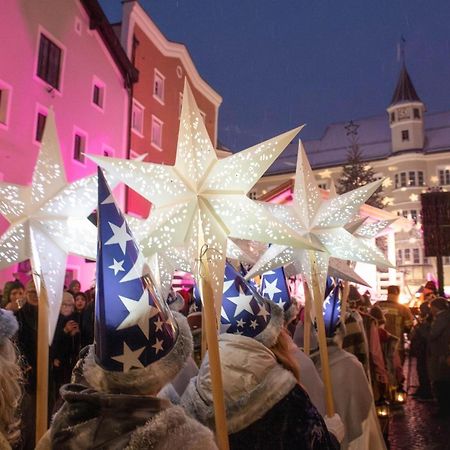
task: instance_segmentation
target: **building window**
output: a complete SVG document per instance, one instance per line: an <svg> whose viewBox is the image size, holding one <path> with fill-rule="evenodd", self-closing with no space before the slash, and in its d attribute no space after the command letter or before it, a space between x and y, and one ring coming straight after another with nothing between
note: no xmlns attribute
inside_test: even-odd
<svg viewBox="0 0 450 450"><path fill-rule="evenodd" d="M420 253L418 248L414 248L413 251L413 263L416 264L420 264Z"/></svg>
<svg viewBox="0 0 450 450"><path fill-rule="evenodd" d="M42 112L38 112L37 115L36 128L35 139L37 142L41 142L42 140L44 130L47 116Z"/></svg>
<svg viewBox="0 0 450 450"><path fill-rule="evenodd" d="M159 150L162 150L162 140L163 126L163 122L154 116L152 116L151 140L151 144Z"/></svg>
<svg viewBox="0 0 450 450"><path fill-rule="evenodd" d="M158 71L155 68L154 74L153 93L153 97L159 101L160 103L164 104L164 89L165 79L163 75Z"/></svg>
<svg viewBox="0 0 450 450"><path fill-rule="evenodd" d="M404 218L408 218L408 212L407 210L403 210L402 213L402 214Z"/></svg>
<svg viewBox="0 0 450 450"><path fill-rule="evenodd" d="M5 86L0 86L0 124L7 125L8 120L8 116L9 106L10 100L11 90Z"/></svg>
<svg viewBox="0 0 450 450"><path fill-rule="evenodd" d="M439 181L440 185L449 185L450 183L450 169L442 169L440 170L439 171Z"/></svg>
<svg viewBox="0 0 450 450"><path fill-rule="evenodd" d="M73 155L73 159L82 163L84 163L85 159L84 153L86 145L86 136L83 135L77 132L76 132L74 136L74 144Z"/></svg>
<svg viewBox="0 0 450 450"><path fill-rule="evenodd" d="M418 186L423 186L425 185L424 180L424 173L423 171L419 171L417 172L418 178Z"/></svg>
<svg viewBox="0 0 450 450"><path fill-rule="evenodd" d="M104 84L96 80L94 80L93 85L92 96L92 100L93 104L102 109L104 108L104 104L105 88Z"/></svg>
<svg viewBox="0 0 450 450"><path fill-rule="evenodd" d="M405 263L410 263L411 261L411 253L410 249L405 249L404 251L404 255Z"/></svg>
<svg viewBox="0 0 450 450"><path fill-rule="evenodd" d="M37 72L37 76L56 89L59 89L60 83L60 75L61 67L62 51L59 47L43 34L41 34L40 39L38 61Z"/></svg>
<svg viewBox="0 0 450 450"><path fill-rule="evenodd" d="M416 172L412 171L410 171L409 173L408 171L409 182L409 186L416 186Z"/></svg>
<svg viewBox="0 0 450 450"><path fill-rule="evenodd" d="M144 111L144 107L134 100L133 101L131 123L132 121L131 127L133 131L141 136L143 136L143 131Z"/></svg>
<svg viewBox="0 0 450 450"><path fill-rule="evenodd" d="M420 110L418 108L414 108L413 112L414 118L415 119L420 119Z"/></svg>
<svg viewBox="0 0 450 450"><path fill-rule="evenodd" d="M395 122L395 112L391 112L390 117L390 119L391 123Z"/></svg>
<svg viewBox="0 0 450 450"><path fill-rule="evenodd" d="M400 187L406 187L407 185L406 176L406 172L401 172L400 175Z"/></svg>
<svg viewBox="0 0 450 450"><path fill-rule="evenodd" d="M417 222L418 218L417 210L411 210L410 212L411 216L411 219Z"/></svg>
<svg viewBox="0 0 450 450"><path fill-rule="evenodd" d="M402 265L403 260L402 259L402 250L400 249L398 250L397 251L397 263L398 265Z"/></svg>
<svg viewBox="0 0 450 450"><path fill-rule="evenodd" d="M405 141L409 141L409 130L402 130L401 133L403 143Z"/></svg>

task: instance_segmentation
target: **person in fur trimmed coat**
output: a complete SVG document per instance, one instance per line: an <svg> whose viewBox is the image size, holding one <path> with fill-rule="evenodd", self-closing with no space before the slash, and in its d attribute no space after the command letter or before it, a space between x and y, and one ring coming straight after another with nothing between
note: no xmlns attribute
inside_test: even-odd
<svg viewBox="0 0 450 450"><path fill-rule="evenodd" d="M135 450L142 449L165 450L181 448L187 450L208 450L217 448L211 431L188 416L181 407L172 405L168 400L157 397L158 392L180 372L193 351L192 336L186 319L179 313L171 312L162 298L158 296L151 274L124 218L114 201L102 172L99 168L98 234L97 275L95 320L95 340L82 364L77 364L74 376L84 384L70 384L62 387L61 392L64 403L53 419L51 427L38 444L37 450L49 449L62 450L100 449L105 450ZM120 259L120 270L116 265ZM79 373L81 368L83 377Z"/></svg>
<svg viewBox="0 0 450 450"><path fill-rule="evenodd" d="M231 285L231 275L229 272L223 300L222 322L224 333L219 336L219 346L223 377L225 403L230 446L231 450L240 449L275 450L288 448L325 450L339 448L337 440L330 434L322 417L299 382L299 367L290 352L292 341L288 333L283 327L284 317L282 309L270 300L262 298L257 292L252 291L252 295L244 295L237 284ZM208 355L205 356L197 376L191 380L181 399L181 405L194 417L202 423L214 429L214 409Z"/></svg>
<svg viewBox="0 0 450 450"><path fill-rule="evenodd" d="M179 336L171 352L165 357L143 369L136 369L123 374L109 373L96 364L92 345L82 367L84 378L90 387L79 384L70 384L62 387L61 392L64 404L54 417L50 429L38 444L36 450L56 449L61 450L74 450L94 448L135 450L140 449L167 449L208 450L217 448L211 431L187 415L181 407L172 405L168 400L155 397L159 390L176 375L190 356L192 349L192 338L185 318L179 314L175 313L179 329Z"/></svg>

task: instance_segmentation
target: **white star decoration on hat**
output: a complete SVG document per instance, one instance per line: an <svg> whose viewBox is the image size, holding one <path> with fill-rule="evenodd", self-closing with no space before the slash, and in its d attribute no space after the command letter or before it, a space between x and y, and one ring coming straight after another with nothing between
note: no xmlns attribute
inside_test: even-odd
<svg viewBox="0 0 450 450"><path fill-rule="evenodd" d="M276 286L278 280L274 278L273 282L269 282L266 278L264 281L264 287L262 293L264 294L262 295L267 294L272 302L274 297L275 293L279 293L282 291Z"/></svg>
<svg viewBox="0 0 450 450"><path fill-rule="evenodd" d="M303 273L311 286L312 280L312 270L311 263L312 259L317 262L319 283L320 287L324 289L329 263L330 256L345 260L358 261L375 264L386 267L392 267L379 250L372 247L362 240L354 236L345 229L345 225L352 220L366 200L376 191L381 184L381 180L369 184L339 196L332 195L328 200L323 200L303 147L300 141L293 199L293 205L267 204L267 208L294 230L312 242L322 244L326 251L322 252L310 251L283 245L271 245L247 275L248 278L280 266L292 265L290 273Z"/></svg>
<svg viewBox="0 0 450 450"><path fill-rule="evenodd" d="M142 353L145 349L145 347L140 348L134 351L130 349L124 341L124 350L123 348L124 354L112 357L112 359L119 362L123 364L123 372L128 372L132 367L139 368L145 368L139 359L139 358Z"/></svg>
<svg viewBox="0 0 450 450"><path fill-rule="evenodd" d="M109 240L105 242L105 246L106 245L118 244L122 251L124 255L126 251L126 243L133 240L132 236L127 233L125 220L120 227L110 222L109 224L113 233L113 235Z"/></svg>
<svg viewBox="0 0 450 450"><path fill-rule="evenodd" d="M191 91L186 82L184 92L175 166L171 166L103 157L90 157L107 171L116 175L125 183L152 203L153 208L146 225L147 237L141 241L145 258L168 247L184 247L187 251L187 257L193 268L198 260L202 246L206 244L211 251L207 255L216 306L216 310L220 311L227 240L228 236L316 249L320 246L306 241L274 217L260 204L247 197L249 191L282 151L300 130L296 129L223 159L218 159Z"/></svg>
<svg viewBox="0 0 450 450"><path fill-rule="evenodd" d="M245 310L251 314L253 314L253 311L251 305L250 307L250 302L253 298L253 295L247 295L241 292L240 292L238 297L227 297L228 300L236 305L236 308L234 313L234 317L238 316L241 312Z"/></svg>
<svg viewBox="0 0 450 450"><path fill-rule="evenodd" d="M41 274L47 291L49 306L49 340L52 341L59 313L65 276L66 260L69 253L95 260L97 241L96 227L86 218L96 208L97 196L97 175L80 179L72 183L67 183L55 125L54 112L50 110L47 117L41 146L30 186L23 186L0 182L0 212L10 224L8 229L0 238L0 269L30 258L33 272Z"/></svg>
<svg viewBox="0 0 450 450"><path fill-rule="evenodd" d="M125 319L121 322L117 328L117 330L128 328L137 324L148 340L149 336L149 319L157 315L159 311L157 308L149 304L149 294L148 290L144 290L139 300L130 299L119 295L120 299L129 313Z"/></svg>

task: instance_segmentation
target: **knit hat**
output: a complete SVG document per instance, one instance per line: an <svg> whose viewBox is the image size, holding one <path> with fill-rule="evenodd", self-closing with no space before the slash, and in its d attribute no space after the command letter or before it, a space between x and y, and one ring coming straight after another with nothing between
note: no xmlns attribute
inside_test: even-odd
<svg viewBox="0 0 450 450"><path fill-rule="evenodd" d="M3 345L7 339L11 339L16 333L18 329L18 323L15 317L13 312L5 309L0 309L0 345Z"/></svg>
<svg viewBox="0 0 450 450"><path fill-rule="evenodd" d="M298 312L298 306L294 299L291 297L285 274L283 267L280 267L262 274L260 292L262 296L271 300L283 309L285 317L285 322L288 323L294 319Z"/></svg>
<svg viewBox="0 0 450 450"><path fill-rule="evenodd" d="M284 318L283 311L280 307L270 300L263 297L227 262L225 269L225 275L222 302L221 317L221 331L223 332L242 335L256 339L267 347L272 347L276 342L283 326Z"/></svg>
<svg viewBox="0 0 450 450"><path fill-rule="evenodd" d="M123 215L117 206L100 168L98 174L98 234L97 279L95 310L95 343L85 361L84 372L86 379L91 386L101 391L118 393L139 394L155 393L176 375L192 352L192 337L186 321L181 315L171 312L165 302L155 290L151 275Z"/></svg>

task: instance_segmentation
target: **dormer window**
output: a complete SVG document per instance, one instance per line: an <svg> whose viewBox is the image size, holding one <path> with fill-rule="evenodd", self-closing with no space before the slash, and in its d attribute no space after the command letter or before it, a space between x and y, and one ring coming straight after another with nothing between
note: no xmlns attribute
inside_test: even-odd
<svg viewBox="0 0 450 450"><path fill-rule="evenodd" d="M390 121L391 123L395 122L395 112L391 112L390 115Z"/></svg>

